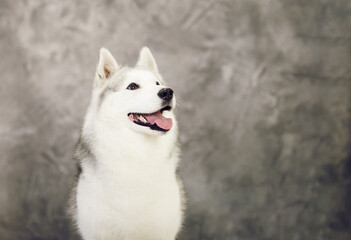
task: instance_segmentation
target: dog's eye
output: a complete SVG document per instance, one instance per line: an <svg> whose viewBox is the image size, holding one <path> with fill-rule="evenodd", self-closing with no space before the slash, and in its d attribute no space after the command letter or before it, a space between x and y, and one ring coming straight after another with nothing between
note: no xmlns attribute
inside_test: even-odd
<svg viewBox="0 0 351 240"><path fill-rule="evenodd" d="M158 82L156 82L156 85L160 85L160 83Z"/></svg>
<svg viewBox="0 0 351 240"><path fill-rule="evenodd" d="M128 85L127 89L130 90L135 90L139 88L139 86L137 84L133 83L132 83Z"/></svg>

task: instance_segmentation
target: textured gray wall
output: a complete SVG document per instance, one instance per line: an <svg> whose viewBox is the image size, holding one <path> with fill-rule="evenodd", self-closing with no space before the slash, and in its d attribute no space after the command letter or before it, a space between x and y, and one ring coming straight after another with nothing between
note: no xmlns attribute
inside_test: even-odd
<svg viewBox="0 0 351 240"><path fill-rule="evenodd" d="M155 55L164 78L175 90L179 104L177 112L181 130L180 141L183 147L183 159L181 166L189 198L186 226L179 239L298 240L351 239L351 153L350 149L351 69L351 2L347 0L296 0L241 0L195 1L182 0L88 1L0 0L0 69L1 77L0 100L0 240L35 239L75 239L64 212L64 206L75 169L71 156L89 99L99 48L103 46L109 48L119 62L131 65L135 63L139 49L144 45L149 46Z"/></svg>

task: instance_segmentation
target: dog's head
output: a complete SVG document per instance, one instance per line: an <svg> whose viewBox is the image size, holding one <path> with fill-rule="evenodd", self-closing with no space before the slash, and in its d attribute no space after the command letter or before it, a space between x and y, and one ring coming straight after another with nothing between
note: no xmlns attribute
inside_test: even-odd
<svg viewBox="0 0 351 240"><path fill-rule="evenodd" d="M143 47L140 52L138 62L134 68L123 67L119 65L109 51L103 47L100 51L100 57L96 73L93 93L95 97L96 111L96 117L111 126L126 127L140 133L151 135L161 135L172 130L175 121L173 112L176 102L173 90L166 85L158 71L156 62L150 51L147 47Z"/></svg>

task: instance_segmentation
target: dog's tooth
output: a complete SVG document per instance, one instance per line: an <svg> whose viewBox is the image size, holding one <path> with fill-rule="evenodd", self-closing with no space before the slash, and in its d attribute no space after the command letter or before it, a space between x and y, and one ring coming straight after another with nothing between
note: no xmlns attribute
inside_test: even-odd
<svg viewBox="0 0 351 240"><path fill-rule="evenodd" d="M148 122L147 121L143 115L138 115L138 120L139 120L144 123Z"/></svg>

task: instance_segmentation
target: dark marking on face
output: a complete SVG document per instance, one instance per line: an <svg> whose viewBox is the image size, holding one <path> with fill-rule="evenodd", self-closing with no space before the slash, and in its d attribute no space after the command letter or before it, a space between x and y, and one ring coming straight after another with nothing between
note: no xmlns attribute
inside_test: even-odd
<svg viewBox="0 0 351 240"><path fill-rule="evenodd" d="M99 109L106 96L112 92L115 92L119 90L123 84L123 81L125 77L125 74L128 69L127 67L123 67L117 74L118 74L117 76L110 80L114 82L112 82L107 84L107 85L102 91L99 96L99 97L98 105Z"/></svg>
<svg viewBox="0 0 351 240"><path fill-rule="evenodd" d="M108 86L100 93L99 97L99 101L98 103L99 109L101 105L106 96L110 93L114 91L115 91L115 89L109 86Z"/></svg>

